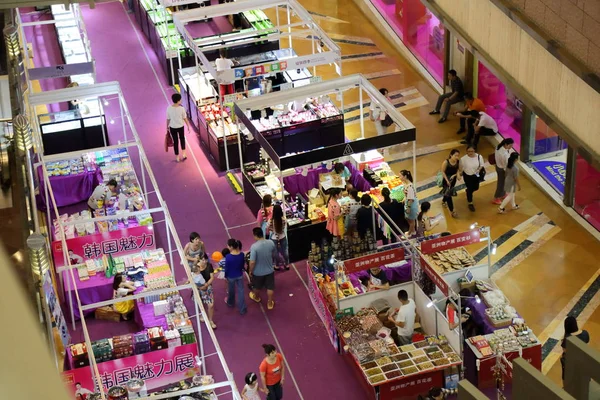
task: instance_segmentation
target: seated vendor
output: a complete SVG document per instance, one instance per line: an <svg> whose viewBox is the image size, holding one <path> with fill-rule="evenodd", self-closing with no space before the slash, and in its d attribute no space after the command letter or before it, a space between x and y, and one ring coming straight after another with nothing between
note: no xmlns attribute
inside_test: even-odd
<svg viewBox="0 0 600 400"><path fill-rule="evenodd" d="M87 203L89 208L92 213L96 210L100 208L107 203L110 198L116 193L117 183L115 179L110 179L107 183L103 183L97 186L94 190ZM98 202L102 201L102 203Z"/></svg>
<svg viewBox="0 0 600 400"><path fill-rule="evenodd" d="M113 298L122 298L132 294L136 290L135 285L131 282L127 281L122 274L118 273L114 276L113 285ZM128 320L131 313L134 309L135 305L134 300L126 300L114 304L113 306L115 311L122 315L123 319Z"/></svg>
<svg viewBox="0 0 600 400"><path fill-rule="evenodd" d="M457 328L459 324L457 308L455 304L449 298L446 302L446 308L445 312L449 325L449 329L453 330ZM470 318L470 314L466 312L461 313L460 323L464 323Z"/></svg>
<svg viewBox="0 0 600 400"><path fill-rule="evenodd" d="M369 291L382 289L385 290L389 289L390 284L385 272L379 267L369 268L369 276L368 289Z"/></svg>

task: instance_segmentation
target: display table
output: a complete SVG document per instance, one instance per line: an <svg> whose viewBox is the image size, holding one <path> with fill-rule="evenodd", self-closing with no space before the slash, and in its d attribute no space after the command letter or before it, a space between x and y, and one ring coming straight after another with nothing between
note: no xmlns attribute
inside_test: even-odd
<svg viewBox="0 0 600 400"><path fill-rule="evenodd" d="M135 303L134 315L134 319L136 323L140 328L145 329L153 327L159 326L166 330L168 326L166 318L164 315L155 316L154 312L154 308L152 303L146 304L143 299L138 299ZM135 292L136 295L144 290L144 287L139 287Z"/></svg>
<svg viewBox="0 0 600 400"><path fill-rule="evenodd" d="M64 283L65 296L68 308L72 303L73 307L73 314L76 319L81 319L81 316L79 312L79 307L77 307L77 298L75 292L77 290L82 306L109 300L113 298L113 289L112 287L114 278L106 278L104 274L99 274L92 276L87 280L81 281L78 277L76 272L74 270L76 287L73 287L73 283L69 275L65 280ZM85 310L86 315L93 313L96 309Z"/></svg>
<svg viewBox="0 0 600 400"><path fill-rule="evenodd" d="M284 187L289 192L292 197L296 196L298 193L305 194L310 190L314 188L319 188L320 183L319 179L319 175L329 172L325 167L321 167L308 170L307 177L299 173L284 178ZM371 186L356 167L349 162L343 163L349 170L351 174L349 181L356 189L362 192L370 190ZM254 211L256 214L258 210Z"/></svg>
<svg viewBox="0 0 600 400"><path fill-rule="evenodd" d="M98 166L95 170L73 175L61 176L50 176L49 178L57 208L75 204L82 202L87 202L93 191L99 184L103 182L103 177L101 169ZM43 170L41 166L37 170L39 181L39 192L36 197L38 208L42 210L46 210L45 197L46 183L43 177Z"/></svg>
<svg viewBox="0 0 600 400"><path fill-rule="evenodd" d="M496 355L484 357L481 354L467 339L464 343L464 356L465 378L480 389L490 388L495 387L496 383L493 369L496 364ZM539 344L523 349L521 355L516 351L504 353L508 361L510 361L516 358L521 357L526 360L534 367L540 371L542 367L542 344L538 343ZM504 380L507 384L512 382L512 374L504 375Z"/></svg>

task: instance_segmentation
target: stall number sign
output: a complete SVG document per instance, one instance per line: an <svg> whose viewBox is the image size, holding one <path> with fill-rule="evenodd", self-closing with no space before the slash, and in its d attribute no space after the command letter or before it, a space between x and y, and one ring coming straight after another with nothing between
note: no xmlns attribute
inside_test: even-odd
<svg viewBox="0 0 600 400"><path fill-rule="evenodd" d="M344 261L345 269L347 273L351 273L356 272L370 268L376 267L400 261L404 259L404 250L401 248L395 248L389 250L352 259Z"/></svg>
<svg viewBox="0 0 600 400"><path fill-rule="evenodd" d="M470 231L448 236L441 237L436 239L428 240L421 243L421 253L427 254L441 251L476 243L480 242L480 231L477 229Z"/></svg>
<svg viewBox="0 0 600 400"><path fill-rule="evenodd" d="M421 268L429 277L445 296L448 296L449 292L449 288L447 282L442 278L438 272L429 265L425 259L421 255L420 260Z"/></svg>

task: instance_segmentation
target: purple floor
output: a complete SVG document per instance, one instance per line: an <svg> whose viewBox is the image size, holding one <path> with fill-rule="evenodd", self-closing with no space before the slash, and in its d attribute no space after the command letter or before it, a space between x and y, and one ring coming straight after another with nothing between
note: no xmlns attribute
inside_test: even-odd
<svg viewBox="0 0 600 400"><path fill-rule="evenodd" d="M164 152L165 113L172 92L151 48L120 2L97 3L94 10L81 6L97 68L97 82L119 81L136 128L182 243L186 243L189 232L195 230L200 233L209 252L222 249L229 235L241 240L247 250L251 243L251 224L254 218L240 195L234 195L227 181L216 173L200 146L194 134L187 134L189 159L181 164L175 163L173 154ZM243 377L249 372L258 372L258 366L263 357L261 343L273 343L283 352L290 368L285 385L286 399L307 399L330 398L363 399L367 396L343 358L336 353L329 342L322 324L315 313L306 292L303 267L299 265L300 276L293 270L277 274L276 309L268 312L254 303L248 304L249 312L243 317L223 304L225 285L221 280L215 283L217 338L239 388L243 387ZM116 328L112 323L89 323L94 330L93 337L128 327ZM209 370L219 379L216 356L206 362L216 370ZM184 274L181 266L176 265L178 281L182 281ZM106 108L109 115L118 112L118 107L110 105ZM209 344L204 352L210 353L214 351ZM325 380L327 385L314 385Z"/></svg>

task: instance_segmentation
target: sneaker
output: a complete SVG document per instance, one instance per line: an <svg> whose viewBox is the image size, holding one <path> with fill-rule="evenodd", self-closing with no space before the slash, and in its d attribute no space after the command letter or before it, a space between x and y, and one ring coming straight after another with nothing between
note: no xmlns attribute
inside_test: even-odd
<svg viewBox="0 0 600 400"><path fill-rule="evenodd" d="M520 208L519 205L515 205L515 207L513 207L513 210L518 210Z"/></svg>
<svg viewBox="0 0 600 400"><path fill-rule="evenodd" d="M468 209L473 212L475 211L475 208L473 204L468 204Z"/></svg>
<svg viewBox="0 0 600 400"><path fill-rule="evenodd" d="M504 208L498 207L498 214L504 214L506 211Z"/></svg>
<svg viewBox="0 0 600 400"><path fill-rule="evenodd" d="M429 111L429 115L433 115L440 114L440 111L434 110L430 112Z"/></svg>
<svg viewBox="0 0 600 400"><path fill-rule="evenodd" d="M498 205L500 205L502 203L502 199L498 198L496 198L490 202L493 204Z"/></svg>

